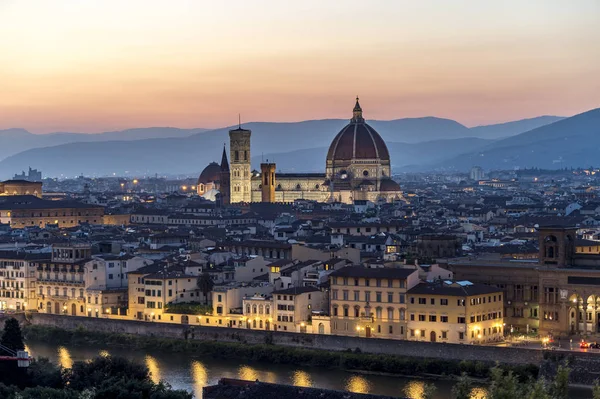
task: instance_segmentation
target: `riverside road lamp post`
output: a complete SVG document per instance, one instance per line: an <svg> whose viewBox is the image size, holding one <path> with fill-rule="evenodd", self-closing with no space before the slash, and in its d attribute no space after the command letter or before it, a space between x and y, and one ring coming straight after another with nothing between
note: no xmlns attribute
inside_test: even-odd
<svg viewBox="0 0 600 399"><path fill-rule="evenodd" d="M67 306L65 305L63 305L62 310L63 310L63 314L66 315L67 313Z"/></svg>

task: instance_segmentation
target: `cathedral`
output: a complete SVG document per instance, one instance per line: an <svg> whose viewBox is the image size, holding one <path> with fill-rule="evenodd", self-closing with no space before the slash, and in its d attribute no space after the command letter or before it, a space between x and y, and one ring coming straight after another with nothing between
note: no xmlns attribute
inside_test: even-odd
<svg viewBox="0 0 600 399"><path fill-rule="evenodd" d="M352 204L355 200L362 200L390 202L403 199L400 187L391 177L391 165L389 152L385 143L379 134L363 119L362 110L357 97L353 112L352 120L334 138L328 150L325 165L325 173L277 173L275 163L261 163L261 171L251 170L251 131L240 127L229 131L230 143L229 162L224 148L220 166L215 162L208 165L200 174L197 185L197 194L213 200L215 192L219 192L223 203L276 202L292 202L298 199L314 200L320 202L339 202Z"/></svg>

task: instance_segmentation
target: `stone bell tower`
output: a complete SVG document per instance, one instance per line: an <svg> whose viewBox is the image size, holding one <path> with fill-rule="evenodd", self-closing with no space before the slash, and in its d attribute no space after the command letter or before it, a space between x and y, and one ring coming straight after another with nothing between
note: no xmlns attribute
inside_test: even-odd
<svg viewBox="0 0 600 399"><path fill-rule="evenodd" d="M267 163L261 163L261 175L262 183L261 181L262 202L267 202L271 203L275 202L275 179L276 163L269 163L267 159Z"/></svg>
<svg viewBox="0 0 600 399"><path fill-rule="evenodd" d="M249 203L251 200L251 166L250 143L251 131L240 127L229 131L230 143L230 202L233 203L245 202Z"/></svg>
<svg viewBox="0 0 600 399"><path fill-rule="evenodd" d="M547 226L538 228L539 252L539 263L543 265L558 267L570 267L573 263L573 258L575 254L575 240L577 228L573 227L551 226Z"/></svg>

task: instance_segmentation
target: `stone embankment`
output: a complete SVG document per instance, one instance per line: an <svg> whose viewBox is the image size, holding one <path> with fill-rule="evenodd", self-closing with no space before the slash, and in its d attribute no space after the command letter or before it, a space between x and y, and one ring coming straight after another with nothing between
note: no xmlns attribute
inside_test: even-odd
<svg viewBox="0 0 600 399"><path fill-rule="evenodd" d="M30 315L30 322L34 325L54 327L70 330L81 328L92 331L129 334L167 338L176 338L228 342L242 342L250 344L262 344L267 343L284 346L341 351L351 350L366 353L449 360L494 361L510 364L540 364L543 359L543 351L528 349L514 348L406 341L329 335L307 334L246 329L200 326L191 326L180 324L158 323L131 320L70 316L63 316L39 313Z"/></svg>

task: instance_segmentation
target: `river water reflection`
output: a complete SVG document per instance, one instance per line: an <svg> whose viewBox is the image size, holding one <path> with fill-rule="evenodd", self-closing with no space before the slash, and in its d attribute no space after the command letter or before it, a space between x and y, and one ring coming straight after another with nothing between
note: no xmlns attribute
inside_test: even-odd
<svg viewBox="0 0 600 399"><path fill-rule="evenodd" d="M368 393L421 399L425 381L417 378L407 378L362 374L318 368L302 367L266 363L230 361L208 357L202 357L180 353L171 353L158 350L150 351L129 350L125 348L110 348L102 346L57 346L35 341L28 341L26 349L35 357L47 357L53 362L68 368L76 361L90 359L96 356L118 355L145 364L150 371L153 382L163 381L169 383L174 388L187 390L194 393L196 398L202 398L202 387L214 384L223 377L274 383L290 384L298 386L326 388L361 393ZM450 399L452 383L447 381L435 381L437 388L435 399ZM485 387L475 387L472 391L472 399L484 399L486 394ZM578 390L571 393L571 398L591 398L591 390Z"/></svg>

